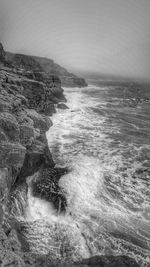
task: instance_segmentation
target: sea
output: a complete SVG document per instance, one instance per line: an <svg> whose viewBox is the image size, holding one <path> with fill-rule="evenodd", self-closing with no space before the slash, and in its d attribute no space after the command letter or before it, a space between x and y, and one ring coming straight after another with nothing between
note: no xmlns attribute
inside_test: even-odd
<svg viewBox="0 0 150 267"><path fill-rule="evenodd" d="M84 88L64 88L64 94L67 100L68 109L57 109L57 113L52 116L53 125L47 133L48 144L57 167L67 167L69 172L61 177L59 184L65 195L67 200L67 205L66 212L61 213L57 213L51 203L41 199L33 197L31 189L28 193L28 204L26 208L26 216L25 220L30 224L24 235L29 241L31 251L45 254L49 253L55 258L59 258L63 260L71 260L75 261L97 255L125 255L131 257L142 267L146 267L150 266L150 85L133 82L102 82L98 80Z"/></svg>

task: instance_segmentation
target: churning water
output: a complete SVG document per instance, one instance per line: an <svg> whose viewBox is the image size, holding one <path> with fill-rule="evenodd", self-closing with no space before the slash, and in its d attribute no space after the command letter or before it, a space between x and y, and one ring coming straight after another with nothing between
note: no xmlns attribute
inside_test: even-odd
<svg viewBox="0 0 150 267"><path fill-rule="evenodd" d="M30 227L25 234L29 241L32 251L45 253L49 252L55 256L66 258L71 258L75 260L95 255L127 255L133 258L143 267L149 266L150 262L150 142L150 114L149 89L137 88L136 85L125 85L120 87L114 86L90 86L85 89L73 88L75 89L65 89L65 93L69 109L63 110L58 110L52 119L54 124L50 129L47 134L50 149L57 166L67 166L70 171L60 179L59 183L67 199L67 210L65 214L58 215L54 209L51 203L33 197L31 191L28 192L28 206L26 210L26 220L30 223Z"/></svg>

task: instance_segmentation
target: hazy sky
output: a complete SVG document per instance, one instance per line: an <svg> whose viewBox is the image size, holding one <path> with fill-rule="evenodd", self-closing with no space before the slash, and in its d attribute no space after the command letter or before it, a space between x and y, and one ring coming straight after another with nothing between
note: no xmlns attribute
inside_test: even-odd
<svg viewBox="0 0 150 267"><path fill-rule="evenodd" d="M146 78L150 77L150 0L0 0L0 41L3 42L5 49L19 53L24 53L49 57L54 59L58 63L66 67L71 70L75 69L93 71L101 73L118 74L130 76L144 77Z"/></svg>

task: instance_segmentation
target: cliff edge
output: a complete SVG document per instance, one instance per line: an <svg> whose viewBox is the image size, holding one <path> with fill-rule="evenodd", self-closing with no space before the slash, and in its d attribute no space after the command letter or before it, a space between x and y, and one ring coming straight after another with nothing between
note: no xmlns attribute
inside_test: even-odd
<svg viewBox="0 0 150 267"><path fill-rule="evenodd" d="M8 52L6 52L6 58L9 63L14 67L19 69L20 70L27 76L34 79L35 74L36 76L40 75L40 80L42 76L47 79L52 76L51 75L59 77L59 78L63 87L83 87L87 86L87 85L86 81L82 78L77 77L77 76L72 73L69 72L64 68L57 64L51 59L46 58L42 57L32 56L20 54L15 54Z"/></svg>

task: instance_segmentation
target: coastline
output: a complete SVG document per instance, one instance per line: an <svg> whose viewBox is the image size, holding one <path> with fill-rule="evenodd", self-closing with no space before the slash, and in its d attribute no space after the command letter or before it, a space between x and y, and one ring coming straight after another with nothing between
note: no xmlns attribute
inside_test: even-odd
<svg viewBox="0 0 150 267"><path fill-rule="evenodd" d="M65 169L55 168L55 164L48 146L46 135L47 130L52 126L52 122L49 116L56 112L55 106L66 101L61 86L61 82L58 76L49 74L48 76L41 73L34 72L34 67L30 72L30 77L27 77L26 73L17 67L13 66L6 59L6 54L1 44L0 55L0 61L1 65L0 76L0 136L0 146L1 150L0 155L0 194L1 198L0 205L0 230L1 236L0 240L1 254L0 260L3 265L12 264L14 261L15 266L25 266L24 257L33 258L27 256L28 246L21 234L20 229L21 226L17 218L21 217L23 218L25 210L28 190L27 177L36 175L36 181L33 186L34 188L34 194L46 199L49 198L54 204L56 211L65 210L65 199L59 188L58 181L61 176L66 171ZM44 195L40 191L40 184L43 178L46 184L55 184L55 192L49 194L45 191ZM28 63L28 56L25 63ZM2 243L5 240L6 245ZM33 65L35 63L33 59Z"/></svg>
<svg viewBox="0 0 150 267"><path fill-rule="evenodd" d="M46 134L47 130L52 126L52 122L49 117L56 112L55 107L58 103L66 102L59 77L49 76L49 81L43 79L42 81L27 78L10 67L2 66L0 73L0 88L1 92L0 99L1 107L0 112L0 118L1 138L0 143L1 149L0 160L0 182L1 180L0 193L1 198L0 207L1 214L0 221L0 263L3 266L44 266L74 266L74 263L58 262L52 260L51 255L36 255L30 252L28 244L22 234L23 223L19 222L17 218L23 218L26 205L28 189L27 177L31 177L35 178L33 186L35 196L39 196L44 199L52 201L56 211L61 212L65 211L66 200L59 187L58 182L61 176L68 171L64 168L55 168L55 163L49 149ZM112 263L119 264L123 266L138 266L134 261L127 257L122 256L116 257L99 256L88 260L78 262L75 266L100 266L105 263L110 267ZM55 188L54 193L47 191L50 187L52 182ZM41 191L41 184L45 183L45 192Z"/></svg>

